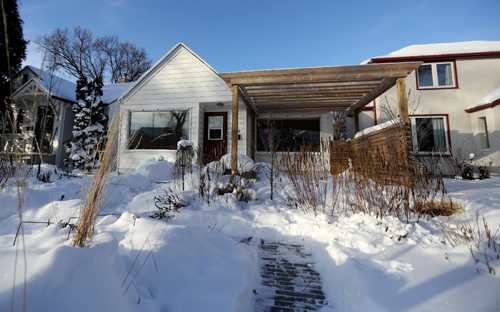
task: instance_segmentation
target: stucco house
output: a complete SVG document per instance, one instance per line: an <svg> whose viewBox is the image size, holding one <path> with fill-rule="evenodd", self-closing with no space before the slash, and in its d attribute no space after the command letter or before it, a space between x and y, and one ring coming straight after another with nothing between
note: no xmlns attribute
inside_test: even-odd
<svg viewBox="0 0 500 312"><path fill-rule="evenodd" d="M500 41L472 41L465 42L416 45L410 46L383 56L371 58L367 63L376 64L415 61L423 62L418 69L407 76L407 85L409 93L409 109L412 132L413 153L436 161L445 173L453 174L452 159L467 160L472 152L475 156L474 165L485 165L489 167L490 172L500 173ZM362 128L379 124L395 116L393 103L396 96L396 90L392 88L373 102L372 110L363 112Z"/></svg>
<svg viewBox="0 0 500 312"><path fill-rule="evenodd" d="M64 160L65 156L64 143L72 137L73 119L72 106L76 101L76 83L35 67L26 65L12 80L14 91L12 97L15 106L13 111L16 115L18 134L4 134L0 143L0 152L9 151L14 140L19 143L24 161L31 162L38 162L40 154L46 163L54 164L59 167L64 167ZM104 85L102 99L106 106L105 110L111 116L116 109L118 98L132 83L121 83Z"/></svg>

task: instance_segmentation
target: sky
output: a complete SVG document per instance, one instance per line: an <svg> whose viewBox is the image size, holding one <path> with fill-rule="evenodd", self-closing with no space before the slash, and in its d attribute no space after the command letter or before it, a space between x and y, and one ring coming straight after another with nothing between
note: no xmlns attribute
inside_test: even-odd
<svg viewBox="0 0 500 312"><path fill-rule="evenodd" d="M294 0L210 0L204 1L180 0L20 0L20 13L23 20L25 39L31 40L25 64L41 67L43 53L32 43L39 36L50 33L58 27L69 28L79 25L89 29L96 35L117 35L120 40L133 42L147 51L154 63L179 42L183 42L220 72L247 70L358 64L371 57L383 55L413 44L483 40L500 41L500 0L416 0L406 1L380 0L376 1Z"/></svg>

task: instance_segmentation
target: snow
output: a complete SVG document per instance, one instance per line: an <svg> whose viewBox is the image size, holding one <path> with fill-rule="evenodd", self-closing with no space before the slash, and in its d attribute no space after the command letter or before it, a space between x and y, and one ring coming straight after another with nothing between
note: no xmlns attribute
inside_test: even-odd
<svg viewBox="0 0 500 312"><path fill-rule="evenodd" d="M493 232L500 228L500 177L479 181L445 180L448 194L465 209L463 213L449 217L425 218L407 223L391 216L380 219L368 214L337 214L333 215L305 213L286 205L282 182L278 183L274 201L269 200L269 182L261 172L254 186L258 199L248 202L238 202L232 193L210 198L210 203L198 197L195 184L180 192L180 182L172 179L172 163L150 159L141 164L134 172L124 175L111 175L105 199L107 205L95 227L96 234L90 248L74 248L67 239L68 229L46 224L26 224L24 238L27 263L26 310L55 311L69 308L73 311L253 311L253 290L259 281L256 248L239 242L242 237L303 244L308 252L312 253L315 269L322 275L323 289L330 304L321 311L495 311L500 305L500 262L493 263L498 275L490 275L482 264L476 266L466 245L461 243L455 247L442 243L446 240L438 225L443 224L455 228L474 223L477 215L484 216ZM90 184L92 177L68 178L51 175L51 183L42 183L31 177L25 191L24 220L57 222L78 215L83 190ZM0 307L10 307L16 250L19 250L15 286L15 310L21 310L23 287L22 238L12 247L17 225L15 189L13 184L0 192ZM154 197L169 189L190 204L168 222L147 217L154 209ZM239 163L248 163L242 156Z"/></svg>
<svg viewBox="0 0 500 312"><path fill-rule="evenodd" d="M75 92L76 88L76 84L73 82L62 78L46 71L30 65L27 66L40 78L33 78L44 91L53 95L73 102L77 102ZM103 95L101 98L105 104L110 104L120 97L120 96L135 83L131 82L129 83L118 83L108 84L103 86Z"/></svg>
<svg viewBox="0 0 500 312"><path fill-rule="evenodd" d="M374 59L378 58L395 57L422 56L433 55L461 54L489 52L500 52L500 41L468 41L464 42L442 43L412 45L382 56L371 58Z"/></svg>
<svg viewBox="0 0 500 312"><path fill-rule="evenodd" d="M472 109L483 105L492 103L498 100L500 100L500 87L498 87L485 95L467 107L467 109Z"/></svg>
<svg viewBox="0 0 500 312"><path fill-rule="evenodd" d="M192 147L193 145L192 141L188 140L181 140L179 141L178 141L177 145L177 149L189 147Z"/></svg>
<svg viewBox="0 0 500 312"><path fill-rule="evenodd" d="M357 138L374 132L391 126L399 122L399 119L393 119L371 127L369 127L357 132L355 135L355 138Z"/></svg>

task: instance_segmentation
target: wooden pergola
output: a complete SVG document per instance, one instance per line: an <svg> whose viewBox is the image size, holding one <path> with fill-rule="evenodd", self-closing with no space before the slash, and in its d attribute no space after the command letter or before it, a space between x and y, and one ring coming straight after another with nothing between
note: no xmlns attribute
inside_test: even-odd
<svg viewBox="0 0 500 312"><path fill-rule="evenodd" d="M397 84L398 99L401 124L409 124L408 106L406 91L406 76L418 67L422 62L402 62L400 63L392 63L345 66L306 68L266 70L249 71L222 73L220 75L232 90L232 118L231 165L233 171L237 170L238 105L240 98L256 116L263 113L303 112L322 113L332 111L344 111L350 116L354 117L355 130L359 131L359 123L358 114L361 108L365 106L389 89Z"/></svg>

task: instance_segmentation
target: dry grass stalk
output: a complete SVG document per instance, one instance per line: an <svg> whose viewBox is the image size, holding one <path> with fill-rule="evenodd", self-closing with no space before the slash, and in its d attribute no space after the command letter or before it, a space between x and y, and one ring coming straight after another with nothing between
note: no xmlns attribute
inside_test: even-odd
<svg viewBox="0 0 500 312"><path fill-rule="evenodd" d="M346 201L353 212L375 213L379 218L388 215L409 219L411 215L420 215L430 213L434 215L448 214L456 211L460 207L444 197L446 193L441 174L434 174L421 162L407 153L407 145L409 141L407 130L397 124L342 144L335 142L331 145L332 156L337 158L332 158L333 165L332 170L334 174L338 172L343 168L347 169L341 174L336 175L337 179L336 184L337 188L342 187L342 192L347 197ZM350 165L349 169L345 168Z"/></svg>
<svg viewBox="0 0 500 312"><path fill-rule="evenodd" d="M283 153L282 160L282 166L291 184L291 190L285 190L288 201L295 207L307 212L312 211L316 215L320 213L325 213L327 209L327 203L329 168L328 159L324 157L328 154L316 151L311 145L302 145L298 152L289 152ZM322 141L322 150L327 151L327 141Z"/></svg>
<svg viewBox="0 0 500 312"><path fill-rule="evenodd" d="M108 175L115 167L116 159L114 153L114 147L117 140L121 122L121 116L118 112L113 118L109 127L107 140L103 150L100 155L100 163L90 188L86 196L84 205L76 226L76 231L73 240L74 245L80 247L87 246L93 235L95 223L98 215L101 212L105 205L103 197Z"/></svg>

